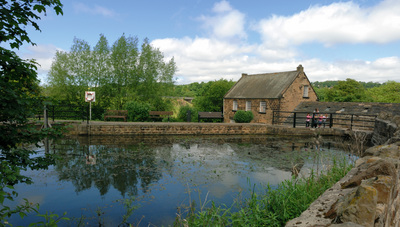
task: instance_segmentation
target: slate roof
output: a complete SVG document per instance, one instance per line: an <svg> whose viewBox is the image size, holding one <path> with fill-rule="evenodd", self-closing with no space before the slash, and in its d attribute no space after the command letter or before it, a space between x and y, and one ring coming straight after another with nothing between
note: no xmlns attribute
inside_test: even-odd
<svg viewBox="0 0 400 227"><path fill-rule="evenodd" d="M241 78L227 93L223 98L263 98L270 99L279 98L282 94L292 83L300 72L297 69L296 71L280 72L273 73L257 74L249 75L243 74Z"/></svg>

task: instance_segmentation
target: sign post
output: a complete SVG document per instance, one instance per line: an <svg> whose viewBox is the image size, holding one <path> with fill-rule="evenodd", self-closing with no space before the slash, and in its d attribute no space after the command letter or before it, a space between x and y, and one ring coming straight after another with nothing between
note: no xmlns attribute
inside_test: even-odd
<svg viewBox="0 0 400 227"><path fill-rule="evenodd" d="M86 91L85 94L85 102L89 102L89 120L91 120L91 103L94 102L95 102L95 92L93 91Z"/></svg>

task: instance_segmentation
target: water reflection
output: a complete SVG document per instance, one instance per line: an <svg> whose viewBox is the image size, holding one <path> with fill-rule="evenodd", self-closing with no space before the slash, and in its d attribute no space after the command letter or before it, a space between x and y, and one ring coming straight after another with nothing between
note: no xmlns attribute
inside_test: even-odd
<svg viewBox="0 0 400 227"><path fill-rule="evenodd" d="M166 136L162 137L79 137L50 142L49 152L59 156L54 167L42 172L30 171L26 173L34 179L35 185L18 185L19 197L40 200L41 209L62 213L66 211L73 217L95 217L85 221L90 225L97 223L99 218L92 211L101 207L102 211L102 224L108 226L119 225L125 207L116 201L134 197L136 202L141 207L128 219L132 223L141 223L144 227L151 223L156 226L172 224L176 213L176 208L193 200L198 202L207 195L209 200L231 205L233 200L240 193L245 196L250 187L249 182L253 184L269 184L274 187L285 179L290 179L293 167L312 166L324 156L344 155L333 140L324 139L316 144L314 138L307 138L252 136L177 137ZM15 225L25 225L35 218L29 217L22 221L14 218ZM192 198L190 193L195 191L199 194Z"/></svg>

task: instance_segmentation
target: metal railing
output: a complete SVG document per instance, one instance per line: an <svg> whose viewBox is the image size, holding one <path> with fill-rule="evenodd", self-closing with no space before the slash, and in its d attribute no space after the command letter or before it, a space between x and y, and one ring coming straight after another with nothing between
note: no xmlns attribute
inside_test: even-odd
<svg viewBox="0 0 400 227"><path fill-rule="evenodd" d="M354 113L309 113L312 117L310 120L310 127L326 127L333 128L331 127L340 128L347 128L351 130L374 130L376 115L369 115ZM276 125L292 125L293 128L300 127L306 127L307 113L309 112L298 112L278 111L274 111L272 123ZM326 115L326 121L320 123L318 117L320 115Z"/></svg>
<svg viewBox="0 0 400 227"><path fill-rule="evenodd" d="M47 112L48 118L52 118L53 122L56 119L63 120L67 119L80 120L85 121L85 120L89 121L89 105L47 105L42 108L47 108ZM39 111L36 117L40 119L44 117L43 112L43 110Z"/></svg>

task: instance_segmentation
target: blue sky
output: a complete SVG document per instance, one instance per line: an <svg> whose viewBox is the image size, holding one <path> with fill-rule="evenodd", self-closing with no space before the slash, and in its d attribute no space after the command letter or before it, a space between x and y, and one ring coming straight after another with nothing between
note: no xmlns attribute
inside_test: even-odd
<svg viewBox="0 0 400 227"><path fill-rule="evenodd" d="M63 0L64 16L56 16L54 12L49 12L39 22L42 32L30 30L31 39L38 44L34 47L25 44L19 51L23 58L35 58L41 65L39 72L40 78L44 82L56 50L69 51L75 37L87 41L93 48L96 44L100 34L104 34L111 46L122 34L138 37L141 41L147 37L153 45L163 52L166 60L174 57L178 70L175 76L176 84L183 84L222 79L238 80L242 73L252 74L295 70L300 63L311 81L342 80L350 78L360 81L385 82L389 80L400 81L400 0L357 0L351 1L313 0L230 0L215 1L205 0L149 0L143 1L127 0Z"/></svg>

